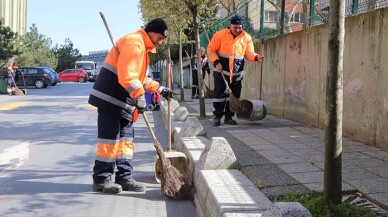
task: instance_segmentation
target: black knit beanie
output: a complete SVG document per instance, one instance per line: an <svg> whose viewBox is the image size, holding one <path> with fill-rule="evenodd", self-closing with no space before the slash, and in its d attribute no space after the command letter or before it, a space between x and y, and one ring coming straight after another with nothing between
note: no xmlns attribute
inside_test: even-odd
<svg viewBox="0 0 388 217"><path fill-rule="evenodd" d="M148 23L145 28L145 30L148 34L148 32L153 32L162 34L165 37L169 36L168 35L168 28L164 20L160 18L155 18L157 19L154 19L149 22Z"/></svg>
<svg viewBox="0 0 388 217"><path fill-rule="evenodd" d="M238 25L242 25L243 23L243 18L237 15L233 17L232 17L230 21L231 24Z"/></svg>

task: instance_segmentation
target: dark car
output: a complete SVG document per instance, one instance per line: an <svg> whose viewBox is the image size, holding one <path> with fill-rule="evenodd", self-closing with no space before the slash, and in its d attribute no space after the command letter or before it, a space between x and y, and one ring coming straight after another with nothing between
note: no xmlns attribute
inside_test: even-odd
<svg viewBox="0 0 388 217"><path fill-rule="evenodd" d="M47 69L43 67L19 67L18 71L19 73L19 77L18 81L16 81L17 86L23 87L24 85L24 81L26 86L34 86L37 88L45 88L53 83L53 80L51 76L51 72Z"/></svg>

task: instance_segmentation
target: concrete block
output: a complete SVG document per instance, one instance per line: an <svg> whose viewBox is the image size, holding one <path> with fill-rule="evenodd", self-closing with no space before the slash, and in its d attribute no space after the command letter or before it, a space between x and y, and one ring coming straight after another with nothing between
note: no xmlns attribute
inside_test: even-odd
<svg viewBox="0 0 388 217"><path fill-rule="evenodd" d="M312 217L311 213L304 207L298 202L275 202L272 208L268 210L263 213L262 217Z"/></svg>
<svg viewBox="0 0 388 217"><path fill-rule="evenodd" d="M267 210L271 208L271 203L267 197L263 194L238 170L201 170L195 186L196 187L198 199L201 200L201 207L205 199L205 203L204 216L259 216Z"/></svg>
<svg viewBox="0 0 388 217"><path fill-rule="evenodd" d="M189 115L189 113L185 107L178 107L174 112L174 119L172 120L177 121L185 121L186 119Z"/></svg>
<svg viewBox="0 0 388 217"><path fill-rule="evenodd" d="M183 123L180 133L180 136L183 137L194 137L198 135L203 131L203 127L198 119L194 117L188 117Z"/></svg>
<svg viewBox="0 0 388 217"><path fill-rule="evenodd" d="M224 137L213 137L208 144L207 144L202 152L197 164L197 168L196 171L202 170L206 170L229 169L236 169L238 163L233 151L227 141Z"/></svg>
<svg viewBox="0 0 388 217"><path fill-rule="evenodd" d="M171 112L175 112L176 109L180 106L177 100L173 99L171 99L171 103L170 104L171 108ZM166 107L168 104L167 102Z"/></svg>

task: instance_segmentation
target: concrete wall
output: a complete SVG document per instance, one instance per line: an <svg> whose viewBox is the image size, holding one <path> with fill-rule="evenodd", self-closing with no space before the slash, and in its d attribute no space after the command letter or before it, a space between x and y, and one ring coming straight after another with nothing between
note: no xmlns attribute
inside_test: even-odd
<svg viewBox="0 0 388 217"><path fill-rule="evenodd" d="M385 8L356 16L346 18L345 48L344 55L344 80L343 84L344 90L343 130L345 136L388 150L388 8ZM329 29L327 24L265 40L265 61L263 69L262 98L267 104L270 113L279 116L313 125L322 128L325 124L326 83ZM253 99L258 99L260 90L260 65L256 63L247 63L245 70L242 98ZM259 41L256 45L256 51L261 50Z"/></svg>

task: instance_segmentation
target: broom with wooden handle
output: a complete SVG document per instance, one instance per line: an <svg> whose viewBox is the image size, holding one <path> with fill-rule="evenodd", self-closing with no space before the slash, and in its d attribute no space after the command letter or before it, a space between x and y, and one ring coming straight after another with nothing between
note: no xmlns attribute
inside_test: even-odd
<svg viewBox="0 0 388 217"><path fill-rule="evenodd" d="M163 149L161 145L158 141L153 131L151 126L145 113L141 113L150 132L154 142L154 146L158 155L159 159L161 160L162 170L161 184L163 196L170 199L186 199L190 197L190 191L191 187L185 184L188 182L178 169L171 165L171 162L165 157ZM119 55L119 51L116 46L114 42L113 38L108 25L106 21L105 17L101 11L100 15L103 21L111 41L117 55Z"/></svg>

